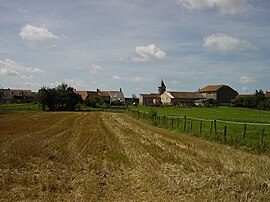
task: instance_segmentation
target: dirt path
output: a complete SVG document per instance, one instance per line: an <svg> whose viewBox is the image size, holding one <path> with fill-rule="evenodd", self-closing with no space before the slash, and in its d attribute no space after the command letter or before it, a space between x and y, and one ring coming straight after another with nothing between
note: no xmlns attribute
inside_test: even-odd
<svg viewBox="0 0 270 202"><path fill-rule="evenodd" d="M214 143L208 142L190 137L173 133L144 124L131 118L124 114L110 113L29 113L0 116L0 123L0 173L0 201L137 201L270 201L270 156L260 156L247 153Z"/></svg>

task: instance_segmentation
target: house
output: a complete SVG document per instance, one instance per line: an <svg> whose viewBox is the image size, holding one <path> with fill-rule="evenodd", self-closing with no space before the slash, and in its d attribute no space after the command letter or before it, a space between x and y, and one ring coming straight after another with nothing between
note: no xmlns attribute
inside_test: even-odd
<svg viewBox="0 0 270 202"><path fill-rule="evenodd" d="M192 106L194 101L197 100L206 98L201 94L196 92L171 92L165 91L161 96L161 100L162 104L166 105L170 105L187 106Z"/></svg>
<svg viewBox="0 0 270 202"><path fill-rule="evenodd" d="M96 90L98 91L90 91L76 90L74 91L75 93L80 95L81 96L83 101L88 98L92 101L94 101L94 97L97 96L101 97L105 103L112 105L124 105L125 103L125 98L121 88L120 87L120 91L102 91L99 89Z"/></svg>
<svg viewBox="0 0 270 202"><path fill-rule="evenodd" d="M197 92L204 96L204 98L210 99L208 98L210 98L214 99L217 103L219 105L228 105L232 102L231 101L235 99L238 94L238 92L226 85L222 84L220 85L209 85L203 88L198 90Z"/></svg>
<svg viewBox="0 0 270 202"><path fill-rule="evenodd" d="M110 104L113 105L125 105L125 98L122 90L121 87L119 91L109 91L110 99Z"/></svg>
<svg viewBox="0 0 270 202"><path fill-rule="evenodd" d="M152 93L150 94L140 94L139 97L139 105L154 105L159 103L160 99L160 94Z"/></svg>
<svg viewBox="0 0 270 202"><path fill-rule="evenodd" d="M94 98L94 96L95 96L99 95L97 93L97 91L93 91L79 90L75 90L74 92L79 95L80 95L83 101L85 101L88 97L92 102Z"/></svg>
<svg viewBox="0 0 270 202"><path fill-rule="evenodd" d="M194 101L194 105L197 106L212 106L217 105L216 102L217 101L212 98L205 98L203 99L199 99Z"/></svg>
<svg viewBox="0 0 270 202"><path fill-rule="evenodd" d="M74 92L79 95L80 95L83 101L88 97L88 91L79 90L81 91L79 91L75 90Z"/></svg>
<svg viewBox="0 0 270 202"><path fill-rule="evenodd" d="M160 101L160 97L166 90L166 86L163 80L161 80L161 82L159 86L158 87L158 93L142 94L139 95L139 105L154 105L159 104L161 100Z"/></svg>
<svg viewBox="0 0 270 202"><path fill-rule="evenodd" d="M1 103L28 103L34 101L34 99L36 95L36 93L31 91L31 90L12 89L7 88L9 89L0 89L1 95L2 93L1 99Z"/></svg>

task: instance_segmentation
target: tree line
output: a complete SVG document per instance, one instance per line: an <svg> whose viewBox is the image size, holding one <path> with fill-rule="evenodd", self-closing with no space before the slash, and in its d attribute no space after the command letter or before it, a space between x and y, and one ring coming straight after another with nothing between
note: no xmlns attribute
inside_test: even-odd
<svg viewBox="0 0 270 202"><path fill-rule="evenodd" d="M245 96L236 98L233 104L235 107L254 108L260 109L262 110L266 109L270 109L270 101L269 99L265 97L265 93L261 90L256 90L254 94L249 96Z"/></svg>

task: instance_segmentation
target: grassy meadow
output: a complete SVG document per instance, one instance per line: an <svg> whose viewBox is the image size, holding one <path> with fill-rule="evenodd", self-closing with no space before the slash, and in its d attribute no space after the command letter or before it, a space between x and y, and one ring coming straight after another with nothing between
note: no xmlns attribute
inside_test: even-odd
<svg viewBox="0 0 270 202"><path fill-rule="evenodd" d="M223 107L208 107L210 108L204 107L177 107L171 106L173 107L155 107L154 109L157 111L158 115L180 116L184 117L185 116L194 118L214 120L221 120L239 122L263 123L269 123L270 125L270 111L243 108ZM136 107L131 107L134 109L138 109L141 111L150 112L153 108L154 107L144 106L138 106Z"/></svg>
<svg viewBox="0 0 270 202"><path fill-rule="evenodd" d="M230 145L244 148L250 150L250 149L262 152L270 152L270 111L263 111L250 109L226 107L211 107L213 108L195 107L186 108L178 107L157 107L139 106L130 108L133 115L150 122L154 122L155 125L182 133L190 134L195 136L204 138L210 140L216 141ZM157 112L157 115L154 121L151 113L153 110Z"/></svg>
<svg viewBox="0 0 270 202"><path fill-rule="evenodd" d="M40 106L37 104L29 103L26 103L22 104L0 104L0 114L4 114L20 111L36 111L41 110Z"/></svg>

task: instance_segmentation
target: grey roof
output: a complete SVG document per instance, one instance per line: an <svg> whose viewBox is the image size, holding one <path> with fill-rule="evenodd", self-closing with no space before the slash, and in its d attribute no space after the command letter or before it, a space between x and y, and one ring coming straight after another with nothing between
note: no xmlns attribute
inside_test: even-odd
<svg viewBox="0 0 270 202"><path fill-rule="evenodd" d="M202 94L195 92L168 92L175 98L190 99L201 99L205 98Z"/></svg>
<svg viewBox="0 0 270 202"><path fill-rule="evenodd" d="M109 91L110 96L112 101L124 101L125 99L124 95L122 91Z"/></svg>

